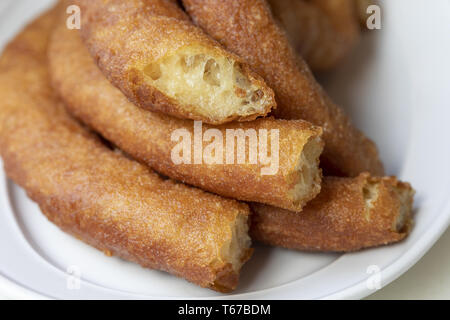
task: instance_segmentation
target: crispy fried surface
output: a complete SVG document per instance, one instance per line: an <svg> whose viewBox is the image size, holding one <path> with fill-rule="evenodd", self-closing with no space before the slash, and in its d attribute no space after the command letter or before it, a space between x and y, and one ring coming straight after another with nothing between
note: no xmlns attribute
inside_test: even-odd
<svg viewBox="0 0 450 320"><path fill-rule="evenodd" d="M212 36L249 63L252 68L265 78L266 82L275 90L278 106L275 115L280 118L287 119L303 119L324 128L325 149L322 159L322 163L328 174L355 176L362 172L367 171L378 176L384 175L383 166L379 159L376 145L352 125L349 119L339 107L335 105L314 78L305 62L296 54L290 45L285 34L276 23L265 0L182 0L188 11L196 23Z"/></svg>
<svg viewBox="0 0 450 320"><path fill-rule="evenodd" d="M75 0L74 3L80 5L83 13L81 33L86 44L102 71L113 84L122 90L131 101L144 108L153 111L158 111L178 117L203 121L207 123L218 124L229 122L233 120L248 121L268 114L276 105L273 92L264 82L261 77L252 71L241 59L225 50L191 22L187 16L174 1L160 0Z"/></svg>
<svg viewBox="0 0 450 320"><path fill-rule="evenodd" d="M394 178L375 178L367 174L362 174L356 178L337 178L325 177L320 195L308 204L301 214L258 204L251 205L253 210L251 233L252 238L271 245L300 250L315 251L349 252L377 246L386 245L397 242L403 239L409 234L412 221L412 208L414 191L409 184L400 182Z"/></svg>
<svg viewBox="0 0 450 320"><path fill-rule="evenodd" d="M360 29L354 0L268 0L275 18L281 23L287 33L292 45L302 56L312 70L320 72L329 70L337 66L348 54L357 42L360 34Z"/></svg>
<svg viewBox="0 0 450 320"><path fill-rule="evenodd" d="M218 129L225 141L227 129L254 129L257 133L261 129L268 130L269 141L272 134L269 130L279 130L279 170L273 175L263 175L261 169L269 166L259 161L253 165L249 160L249 149L246 150L246 160L244 164L238 164L236 159L235 164L227 165L225 153L221 164L193 164L173 164L172 151L179 141L171 141L171 135L177 130L187 130L193 138L194 121L181 120L141 109L130 103L120 91L110 84L97 67L83 45L77 32L69 30L61 25L55 33L50 48L50 65L54 86L65 101L69 110L75 115L126 152L163 174L170 177L221 195L242 200L265 203L291 210L299 210L320 191L321 174L318 161L324 144L320 139L321 129L302 121L275 120L270 118L258 120L250 123L233 123L213 128ZM195 153L194 144L192 144L191 161ZM213 127L203 125L203 132ZM263 136L259 135L260 141L264 141ZM204 143L202 147L207 148L208 143ZM237 151L238 143L233 150Z"/></svg>
<svg viewBox="0 0 450 320"><path fill-rule="evenodd" d="M138 263L145 267L163 270L184 278L198 285L222 291L228 291L236 288L240 266L251 254L246 228L249 207L232 200L227 200L169 180L164 180L143 166L105 147L98 138L82 127L66 113L50 88L47 68L46 49L56 13L52 11L33 23L8 46L0 60L0 150L8 176L25 189L30 198L37 202L48 219L65 231L104 251ZM234 240L239 243L239 247L230 248Z"/></svg>

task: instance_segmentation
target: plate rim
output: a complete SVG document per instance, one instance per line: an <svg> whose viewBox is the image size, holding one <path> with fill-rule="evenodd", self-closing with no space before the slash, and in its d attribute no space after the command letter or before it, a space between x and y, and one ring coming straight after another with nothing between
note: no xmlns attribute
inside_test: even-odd
<svg viewBox="0 0 450 320"><path fill-rule="evenodd" d="M419 261L434 245L441 237L450 225L450 199L441 205L444 208L438 218L431 223L429 229L424 233L418 237L409 250L404 252L392 263L383 269L381 271L383 279L381 290L405 273ZM0 272L0 293L10 299L41 300L54 300L59 299L38 292L14 281ZM336 292L327 294L317 299L322 300L348 300L361 299L371 295L379 290L370 290L366 285L366 278L356 283ZM252 294L252 292L220 297L196 298L183 297L183 299L196 299L212 300L232 298L233 299L245 299L245 297ZM8 178L3 168L0 171L1 189L6 190L8 182L15 183ZM277 300L276 294L269 299ZM4 202L5 198L1 195L1 201ZM270 291L272 288L260 291ZM149 300L156 298L154 297L148 297ZM10 207L10 201L6 202Z"/></svg>

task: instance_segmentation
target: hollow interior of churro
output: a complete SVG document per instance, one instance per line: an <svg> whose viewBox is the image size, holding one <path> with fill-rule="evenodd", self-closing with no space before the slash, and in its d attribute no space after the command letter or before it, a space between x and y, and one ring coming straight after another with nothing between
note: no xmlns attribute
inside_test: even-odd
<svg viewBox="0 0 450 320"><path fill-rule="evenodd" d="M225 242L220 251L222 260L231 264L232 268L235 272L238 272L246 260L251 243L251 239L248 234L249 229L248 216L244 214L239 214L230 227L231 231L231 236L230 240Z"/></svg>
<svg viewBox="0 0 450 320"><path fill-rule="evenodd" d="M239 62L210 50L196 47L185 47L172 54L161 59L157 62L146 65L143 70L147 80L155 87L166 95L189 107L195 113L214 119L225 119L236 116L243 117L264 113L267 108L273 103L271 98L265 96L264 89L257 85L249 76L245 75Z"/></svg>
<svg viewBox="0 0 450 320"><path fill-rule="evenodd" d="M397 203L397 211L392 213L394 218L391 229L392 232L402 233L407 232L411 224L412 202L413 204L414 191L411 187L399 182L397 184L390 182L392 183L387 184L388 188L392 194L392 198L395 199L395 203ZM383 180L379 178L369 178L363 187L363 195L365 206L365 218L370 223L372 210L377 206L378 200L380 197L380 190ZM395 211L395 208L391 209Z"/></svg>
<svg viewBox="0 0 450 320"><path fill-rule="evenodd" d="M216 270L216 277L213 283L211 283L211 287L220 292L229 292L235 289L236 284L238 283L239 273L242 266L250 257L252 253L251 244L251 239L248 234L249 228L248 215L245 213L238 213L235 219L232 220L228 229L224 231L225 240L219 250L219 254L217 258L210 262L210 267Z"/></svg>
<svg viewBox="0 0 450 320"><path fill-rule="evenodd" d="M371 216L371 212L377 199L378 199L379 191L378 192L379 183L372 181L369 179L366 183L363 188L363 195L365 207L365 219L369 222L370 222Z"/></svg>
<svg viewBox="0 0 450 320"><path fill-rule="evenodd" d="M394 221L393 230L400 233L408 232L408 230L411 226L412 213L413 207L412 209L414 194L413 188L395 188L395 192L397 193L399 200L400 198L399 204L400 203L397 219Z"/></svg>
<svg viewBox="0 0 450 320"><path fill-rule="evenodd" d="M320 191L321 187L321 170L319 167L319 158L323 150L323 146L320 137L315 137L308 140L303 148L299 161L297 163L296 170L298 173L298 177L297 182L291 192L290 196L293 200L295 206L302 206L306 204L305 200L311 200L313 196L317 195Z"/></svg>

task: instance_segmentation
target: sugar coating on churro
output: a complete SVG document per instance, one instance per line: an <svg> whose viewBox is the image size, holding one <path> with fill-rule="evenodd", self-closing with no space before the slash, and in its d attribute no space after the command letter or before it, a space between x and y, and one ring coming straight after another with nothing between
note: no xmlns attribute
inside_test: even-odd
<svg viewBox="0 0 450 320"><path fill-rule="evenodd" d="M186 8L195 22L227 48L240 56L257 72L262 76L275 92L278 106L274 113L276 117L284 119L302 119L324 128L325 149L322 158L322 164L328 174L348 176L356 176L365 171L380 176L384 176L384 170L375 144L356 128L352 124L350 120L340 108L334 103L315 79L305 61L294 51L289 42L284 31L278 26L265 0L182 0Z"/></svg>
<svg viewBox="0 0 450 320"><path fill-rule="evenodd" d="M113 84L120 88L131 101L144 108L182 118L201 120L207 123L218 124L229 122L233 120L246 121L267 115L276 105L273 92L264 82L261 77L252 71L241 59L225 50L191 22L186 14L173 1L161 0L132 0L128 1L114 0L73 0L76 4L80 5L83 13L81 33L87 46L103 72Z"/></svg>
<svg viewBox="0 0 450 320"><path fill-rule="evenodd" d="M268 206L257 204L252 205L253 211L251 233L253 239L258 240L270 245L306 251L324 251L347 252L394 243L403 239L409 234L412 223L412 210L414 191L408 183L403 183L394 178L376 178L365 173L356 178L339 178L325 177L320 195L310 202L300 214Z"/></svg>
<svg viewBox="0 0 450 320"><path fill-rule="evenodd" d="M67 232L110 255L115 255L140 264L145 267L162 270L184 278L198 285L221 291L229 291L235 289L242 264L249 258L251 253L247 222L249 211L247 205L213 195L160 177L144 166L108 148L93 134L68 115L50 87L46 53L49 36L58 15L53 11L33 23L8 46L0 60L0 151L8 176L25 189L29 197L37 202L48 219Z"/></svg>
<svg viewBox="0 0 450 320"><path fill-rule="evenodd" d="M275 120L271 118L259 119L252 122L232 123L215 127L178 119L138 108L127 100L125 96L105 78L95 64L76 31L69 30L61 24L55 32L49 51L51 75L54 86L67 105L70 112L129 154L161 173L172 178L217 194L241 200L264 203L291 210L299 210L320 192L321 172L319 165L319 158L323 149L322 130L303 121ZM221 153L217 158L218 148L212 156L214 161L209 161L208 151L211 144L204 142L214 136L218 140L224 142L220 147ZM177 147L181 137L186 137L189 143L185 154L174 161L173 153L178 157ZM239 162L238 152L244 144L243 162ZM232 157L231 163L227 158L231 153Z"/></svg>

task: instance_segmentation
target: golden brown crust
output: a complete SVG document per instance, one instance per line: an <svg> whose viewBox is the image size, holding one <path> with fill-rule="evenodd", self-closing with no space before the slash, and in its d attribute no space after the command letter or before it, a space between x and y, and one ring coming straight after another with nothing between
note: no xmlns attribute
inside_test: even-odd
<svg viewBox="0 0 450 320"><path fill-rule="evenodd" d="M268 166L258 161L256 165L249 162L248 149L245 164L226 164L225 153L222 164L174 164L170 153L179 141L171 141L171 134L180 129L187 130L193 137L194 121L176 119L157 113L153 113L136 107L126 99L122 93L108 82L95 65L76 31L71 31L61 26L56 32L50 47L50 67L54 86L66 103L68 110L133 157L145 163L157 171L172 178L227 197L248 201L265 203L292 210L299 210L320 191L321 174L319 168L319 155L324 145L320 139L321 129L302 121L275 120L270 118L257 120L250 123L233 123L216 127L225 139L227 130L240 128L245 130L254 129L258 133L260 129L279 130L279 171L273 175L263 175L261 170ZM307 192L296 199L295 186L301 182L302 175L312 174L311 183L305 184ZM305 143L317 149L310 152L313 160L306 160L312 166L303 170L297 166L306 152ZM203 132L213 127L204 125Z"/></svg>
<svg viewBox="0 0 450 320"><path fill-rule="evenodd" d="M302 56L312 70L318 72L330 70L335 67L347 56L359 39L360 31L354 0L268 0L275 18L279 21L284 28L292 45Z"/></svg>
<svg viewBox="0 0 450 320"><path fill-rule="evenodd" d="M325 177L320 195L308 204L301 214L258 204L252 204L253 213L252 218L251 235L254 240L258 240L270 245L300 250L314 251L350 252L372 247L386 245L400 241L409 234L412 221L412 208L414 192L409 184L400 182L395 178L375 178L365 173L356 178L339 178Z"/></svg>
<svg viewBox="0 0 450 320"><path fill-rule="evenodd" d="M192 24L188 17L173 1L161 0L74 0L82 9L82 26L81 33L90 52L107 78L116 86L134 103L148 110L157 111L177 117L203 121L212 124L221 124L235 120L244 121L249 121L268 114L276 105L273 91L267 86L262 78L254 72L238 57L226 51L217 43ZM227 103L209 106L211 110L200 109L198 104L187 103L179 94L169 94L151 82L145 71L146 66L162 63L165 59L186 48L199 48L203 54L207 53L236 63L252 85L258 89L264 102L262 109L242 114L236 112L219 115L215 110L225 108ZM212 95L208 92L201 92L199 101L205 100ZM170 80L173 83L181 80L175 73ZM235 91L243 89L235 87Z"/></svg>
<svg viewBox="0 0 450 320"><path fill-rule="evenodd" d="M325 150L322 159L322 163L328 174L355 176L362 172L366 171L378 176L384 176L384 170L375 144L352 125L349 119L339 107L335 105L314 78L305 62L294 51L290 45L285 34L276 23L265 0L183 0L184 4L196 23L229 49L242 57L256 71L265 78L266 82L275 90L278 106L275 112L276 116L283 119L303 119L323 127L324 131Z"/></svg>
<svg viewBox="0 0 450 320"><path fill-rule="evenodd" d="M56 13L52 11L32 24L9 45L0 60L0 150L8 176L25 189L30 198L37 202L48 219L64 230L110 255L115 255L139 263L145 267L162 270L184 278L200 286L229 291L236 287L241 260L237 264L222 257L221 248L228 248L234 232L231 227L239 221L246 221L249 213L248 207L233 200L228 200L160 177L145 167L104 146L97 137L86 130L68 115L51 90L48 80L46 48ZM242 261L249 258L250 248L243 246L239 254ZM245 245L245 226L241 226L242 233L237 234Z"/></svg>

